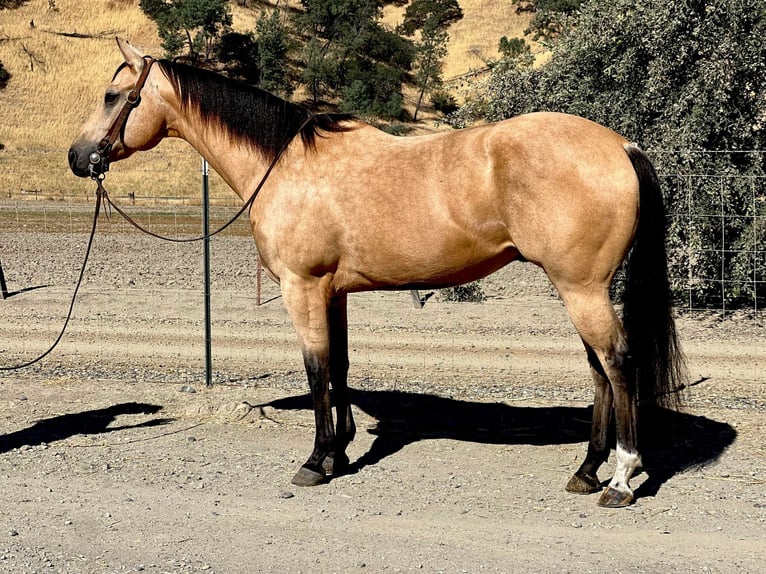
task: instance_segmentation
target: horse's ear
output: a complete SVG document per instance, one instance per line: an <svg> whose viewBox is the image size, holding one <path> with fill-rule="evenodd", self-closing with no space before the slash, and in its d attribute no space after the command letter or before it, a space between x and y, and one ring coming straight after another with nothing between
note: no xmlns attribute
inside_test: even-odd
<svg viewBox="0 0 766 574"><path fill-rule="evenodd" d="M118 37L116 40L119 48L123 56L125 61L134 71L139 72L143 67L145 65L144 54L130 44L128 41Z"/></svg>

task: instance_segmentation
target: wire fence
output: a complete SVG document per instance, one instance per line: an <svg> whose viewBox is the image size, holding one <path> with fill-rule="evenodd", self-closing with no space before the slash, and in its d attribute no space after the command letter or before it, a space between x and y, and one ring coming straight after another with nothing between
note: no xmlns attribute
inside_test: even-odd
<svg viewBox="0 0 766 574"><path fill-rule="evenodd" d="M685 294L679 304L688 311L715 309L724 313L737 308L750 307L755 311L766 309L766 246L761 242L766 228L766 217L764 213L764 194L766 190L766 178L757 177L746 178L751 190L751 199L747 212L733 212L727 200L728 190L735 176L693 175L683 175L671 178L684 196L686 210L673 212L670 217L689 229L707 228L708 234L717 240L703 245L687 244L679 249L676 258L681 261L671 276L676 290ZM696 200L694 191L703 188L716 189L714 201L706 201L702 207ZM750 305L736 305L742 293L749 293ZM715 262L700 272L697 263L702 259ZM731 229L744 229L747 236L732 237ZM713 203L719 208L715 211L702 211Z"/></svg>
<svg viewBox="0 0 766 574"><path fill-rule="evenodd" d="M662 187L674 207L669 214L670 225L675 228L669 248L673 289L679 294L678 307L689 312L716 311L724 313L743 308L758 311L766 309L766 177L726 174L689 172L660 173ZM63 205L90 205L95 187L89 180L78 180L67 170L65 151L15 152L6 150L0 153L0 232L5 237L33 229L42 233L65 233L74 229L80 208L61 209ZM148 222L172 235L199 234L199 211L193 208L201 204L200 158L193 152L163 152L153 151L120 163L106 180L110 196L119 203L147 209ZM219 177L211 172L210 186L211 208L211 228L224 221L241 202ZM244 219L228 232L241 238L249 236L249 226ZM2 252L9 248L0 241L0 263L9 257ZM742 152L755 155L763 162L765 151ZM105 228L107 233L126 228L110 226ZM671 152L654 152L655 159ZM732 152L685 152L707 154Z"/></svg>
<svg viewBox="0 0 766 574"><path fill-rule="evenodd" d="M691 165L700 164L699 168L688 167L671 174L661 173L661 185L671 207L670 212L669 255L671 279L675 292L680 294L678 306L688 311L719 311L725 314L736 309L763 310L766 306L766 178L762 175L746 175L730 173L730 168L719 173L710 170L711 158L723 154L735 158L737 162L764 166L766 151L684 152Z"/></svg>

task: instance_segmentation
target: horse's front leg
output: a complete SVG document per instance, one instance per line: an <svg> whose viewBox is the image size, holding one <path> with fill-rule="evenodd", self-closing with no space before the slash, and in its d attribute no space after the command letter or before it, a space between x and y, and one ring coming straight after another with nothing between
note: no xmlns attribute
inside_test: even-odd
<svg viewBox="0 0 766 574"><path fill-rule="evenodd" d="M336 441L330 393L331 359L330 349L332 344L330 333L329 309L330 303L329 278L292 278L286 280L282 278L282 291L284 302L292 321L300 342L308 381L313 401L316 428L314 446L312 453L293 478L292 483L301 486L313 486L325 482L335 471L334 462Z"/></svg>
<svg viewBox="0 0 766 574"><path fill-rule="evenodd" d="M332 397L335 405L337 417L336 436L332 460L333 462L331 472L336 475L344 471L348 465L349 460L345 452L346 448L354 438L356 429L351 410L351 406L347 383L347 376L349 364L348 353L347 295L343 293L333 297L329 309L330 343L330 375L332 387Z"/></svg>

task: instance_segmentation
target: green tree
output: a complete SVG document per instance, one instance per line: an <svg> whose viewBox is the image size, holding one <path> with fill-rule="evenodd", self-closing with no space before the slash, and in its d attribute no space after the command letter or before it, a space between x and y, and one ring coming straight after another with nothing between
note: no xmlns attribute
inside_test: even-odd
<svg viewBox="0 0 766 574"><path fill-rule="evenodd" d="M314 102L329 98L340 98L343 109L357 113L394 117L401 114L402 84L411 66L413 56L411 43L381 26L379 21L384 0L301 0L304 10L295 16L297 30L306 40L302 55L302 67L301 82L307 86Z"/></svg>
<svg viewBox="0 0 766 574"><path fill-rule="evenodd" d="M256 28L258 39L257 43L258 63L260 73L259 84L262 88L288 97L292 92L292 87L289 78L288 55L289 48L288 31L279 11L274 9L269 16L264 12L257 21Z"/></svg>
<svg viewBox="0 0 766 574"><path fill-rule="evenodd" d="M453 23L463 18L463 14L457 0L415 0L406 7L403 22L399 30L405 35L412 37L419 33L419 39L415 43L416 54L415 58L414 75L415 84L418 89L418 98L412 120L416 120L425 94L434 92L442 88L442 71L443 61L447 54L448 35L446 29Z"/></svg>
<svg viewBox="0 0 766 574"><path fill-rule="evenodd" d="M155 21L167 58L176 57L186 48L189 59L196 64L201 58L210 59L222 33L230 27L232 20L226 0L140 0L139 5L142 11Z"/></svg>
<svg viewBox="0 0 766 574"><path fill-rule="evenodd" d="M514 4L528 11L534 11L534 16L525 34L531 34L534 40L554 40L573 26L578 12L582 5L586 4L589 0L512 0Z"/></svg>
<svg viewBox="0 0 766 574"><path fill-rule="evenodd" d="M229 76L263 88L274 93L289 97L293 90L290 76L289 53L291 46L289 31L279 9L268 11L262 11L256 22L255 31L245 33L230 31L223 34L220 39L217 50L217 58L223 66L223 71Z"/></svg>
<svg viewBox="0 0 766 574"><path fill-rule="evenodd" d="M523 66L528 67L532 65L534 60L529 44L522 38L508 38L504 35L500 40L498 46L498 50L502 56L503 60L514 62L519 66Z"/></svg>
<svg viewBox="0 0 766 574"><path fill-rule="evenodd" d="M315 103L321 98L334 95L344 84L344 68L348 59L352 58L361 35L371 28L379 17L381 6L377 1L368 2L363 0L300 0L304 10L297 14L295 20L299 32L308 38L303 55L303 68L302 81L308 88Z"/></svg>
<svg viewBox="0 0 766 574"><path fill-rule="evenodd" d="M217 47L217 59L222 65L224 73L230 77L254 85L258 85L261 79L259 45L254 33L250 32L243 33L231 31L224 33L221 37Z"/></svg>
<svg viewBox="0 0 766 574"><path fill-rule="evenodd" d="M576 26L553 45L551 61L537 69L499 64L463 113L462 122L473 113L494 121L534 110L562 111L582 115L612 128L649 150L667 150L653 155L659 173L672 175L689 172L749 176L730 180L721 203L720 178L716 186L696 188L691 204L681 204L688 198L671 185L664 185L669 212L700 214L700 218L672 218L668 241L674 246L670 261L674 276L715 277L723 273L732 283L721 302L728 305L766 303L766 293L755 293L753 279L759 266L757 254L766 251L766 232L760 218L766 216L766 198L762 187L757 191L752 184L766 176L765 154L725 153L721 150L766 150L766 16L766 6L762 0L680 0L676 2L616 0L608 5L594 2L584 5ZM699 302L715 302L721 287L700 281L691 284L692 295ZM726 253L713 249L722 234L738 253ZM708 218L701 215L722 212L739 217Z"/></svg>
<svg viewBox="0 0 766 574"><path fill-rule="evenodd" d="M406 35L411 36L417 31L429 28L438 29L446 29L453 23L463 18L463 12L459 5L457 0L412 0L405 10L403 22L401 26L402 30Z"/></svg>

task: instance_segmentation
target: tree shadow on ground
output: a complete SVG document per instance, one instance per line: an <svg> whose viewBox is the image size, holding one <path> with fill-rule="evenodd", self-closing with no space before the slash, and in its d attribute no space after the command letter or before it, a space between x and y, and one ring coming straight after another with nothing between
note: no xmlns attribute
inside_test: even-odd
<svg viewBox="0 0 766 574"><path fill-rule="evenodd" d="M377 421L377 426L367 431L376 436L368 452L350 465L349 473L354 473L367 466L374 465L407 445L426 439L449 439L489 444L526 445L540 446L579 443L587 444L590 434L592 407L530 407L459 400L432 395L393 391L369 391L351 390L351 402ZM642 445L642 457L647 478L636 491L636 497L653 496L667 480L684 470L709 463L720 457L736 438L737 432L728 424L688 413L660 410L651 416L652 431ZM307 394L277 399L265 405L282 410L312 410L311 396Z"/></svg>
<svg viewBox="0 0 766 574"><path fill-rule="evenodd" d="M0 435L0 454L26 445L31 446L50 443L68 438L77 435L99 434L131 429L164 425L174 420L166 418L156 418L136 424L127 424L113 427L109 427L120 415L147 415L159 412L163 407L156 405L130 402L111 406L106 408L56 416L38 421L29 427L6 435Z"/></svg>

